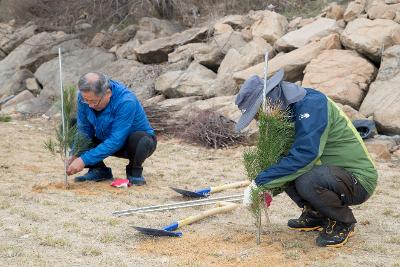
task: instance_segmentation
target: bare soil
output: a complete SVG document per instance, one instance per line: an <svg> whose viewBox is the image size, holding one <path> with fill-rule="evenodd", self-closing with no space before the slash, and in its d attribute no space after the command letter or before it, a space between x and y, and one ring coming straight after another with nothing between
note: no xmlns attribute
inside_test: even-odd
<svg viewBox="0 0 400 267"><path fill-rule="evenodd" d="M151 238L138 234L131 225L158 228L208 208L190 208L160 213L153 213L122 217L114 217L111 213L116 210L174 202L185 200L168 188L172 186L192 189L244 180L245 176L241 158L245 147L222 150L212 150L190 145L175 139L160 138L155 154L145 162L145 176L148 182L146 186L117 189L110 186L108 182L75 184L70 177L70 190L63 187L63 164L59 157L44 150L43 143L53 132L52 124L39 118L26 121L15 121L0 124L0 266L400 266L400 168L399 161L377 162L379 173L379 185L374 195L364 205L353 207L358 221L355 234L343 248L335 249L318 248L315 244L316 233L295 232L286 227L287 219L300 215L300 209L295 206L286 195L282 194L274 198L270 213L271 224L264 223L261 244L256 246L254 220L246 209L241 207L232 212L215 216L182 228L183 238ZM105 163L112 168L115 177L124 177L125 159L108 158ZM239 193L241 189L220 192L217 196Z"/></svg>

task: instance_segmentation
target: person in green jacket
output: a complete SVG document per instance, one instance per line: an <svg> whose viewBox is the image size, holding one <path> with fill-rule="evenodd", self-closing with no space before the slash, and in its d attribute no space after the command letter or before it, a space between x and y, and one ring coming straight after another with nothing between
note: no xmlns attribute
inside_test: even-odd
<svg viewBox="0 0 400 267"><path fill-rule="evenodd" d="M321 230L316 242L320 246L342 246L353 233L356 220L349 206L363 203L372 195L376 187L378 174L373 162L358 132L345 114L334 102L321 92L310 88L303 88L295 84L283 81L283 71L278 71L269 81L266 96L274 105L279 105L282 110L288 110L291 115L295 125L295 139L288 153L282 157L277 163L259 173L255 180L256 186L262 186L271 189L283 186L289 196L303 211L299 218L288 220L288 226L292 229L307 231ZM257 76L251 76L242 86L235 102L243 113L236 126L237 131L244 129L252 120L260 108L263 97L263 80Z"/></svg>

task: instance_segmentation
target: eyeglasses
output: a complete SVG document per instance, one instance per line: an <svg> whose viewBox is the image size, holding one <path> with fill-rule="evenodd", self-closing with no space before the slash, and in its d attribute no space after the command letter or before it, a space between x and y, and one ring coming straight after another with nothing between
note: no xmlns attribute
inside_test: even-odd
<svg viewBox="0 0 400 267"><path fill-rule="evenodd" d="M98 102L97 100L97 102L92 100L90 101L85 100L82 96L81 101L81 102L90 106L94 106L94 107L99 105L102 100L104 96L104 94L103 94L100 99Z"/></svg>

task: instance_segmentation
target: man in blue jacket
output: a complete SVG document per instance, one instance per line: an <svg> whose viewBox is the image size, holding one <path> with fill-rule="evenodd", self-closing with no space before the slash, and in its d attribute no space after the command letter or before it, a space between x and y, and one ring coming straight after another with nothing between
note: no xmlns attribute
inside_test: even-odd
<svg viewBox="0 0 400 267"><path fill-rule="evenodd" d="M82 171L85 167L90 169L85 175L76 177L75 182L90 181L100 181L114 178L110 168L106 167L103 160L110 156L115 156L129 159L129 163L126 167L126 172L127 178L132 185L142 185L146 183L142 173L143 170L142 165L145 159L151 155L156 148L157 143L155 134L147 118L143 108L135 94L122 84L116 81L109 79L103 73L91 72L84 75L79 79L78 86L77 121L78 131L90 139L95 146L92 148L83 152L77 157L72 157L68 162L67 174L72 175Z"/></svg>

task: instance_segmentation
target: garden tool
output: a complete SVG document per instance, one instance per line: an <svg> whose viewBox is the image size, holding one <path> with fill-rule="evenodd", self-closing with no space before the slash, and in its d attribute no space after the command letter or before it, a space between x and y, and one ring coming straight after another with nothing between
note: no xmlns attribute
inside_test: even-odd
<svg viewBox="0 0 400 267"><path fill-rule="evenodd" d="M182 195L187 197L198 198L206 197L210 196L211 193L215 193L220 192L227 189L239 188L243 187L248 186L250 182L246 180L246 181L237 182L229 184L221 185L222 186L209 187L193 191L186 190L173 187L169 187L173 190Z"/></svg>
<svg viewBox="0 0 400 267"><path fill-rule="evenodd" d="M124 216L136 213L146 213L158 211L163 211L182 208L193 207L213 204L217 203L221 201L238 202L243 202L243 193L238 195L227 196L221 197L204 199L198 200L179 202L161 205L150 206L144 207L125 210L116 211L111 214L118 216Z"/></svg>
<svg viewBox="0 0 400 267"><path fill-rule="evenodd" d="M136 230L143 234L153 236L161 236L178 237L182 236L182 232L173 232L184 225L188 225L203 219L210 216L230 211L238 207L239 205L234 203L226 202L217 202L216 205L217 207L204 211L198 215L194 215L173 223L160 229L149 228L139 227L133 226Z"/></svg>

